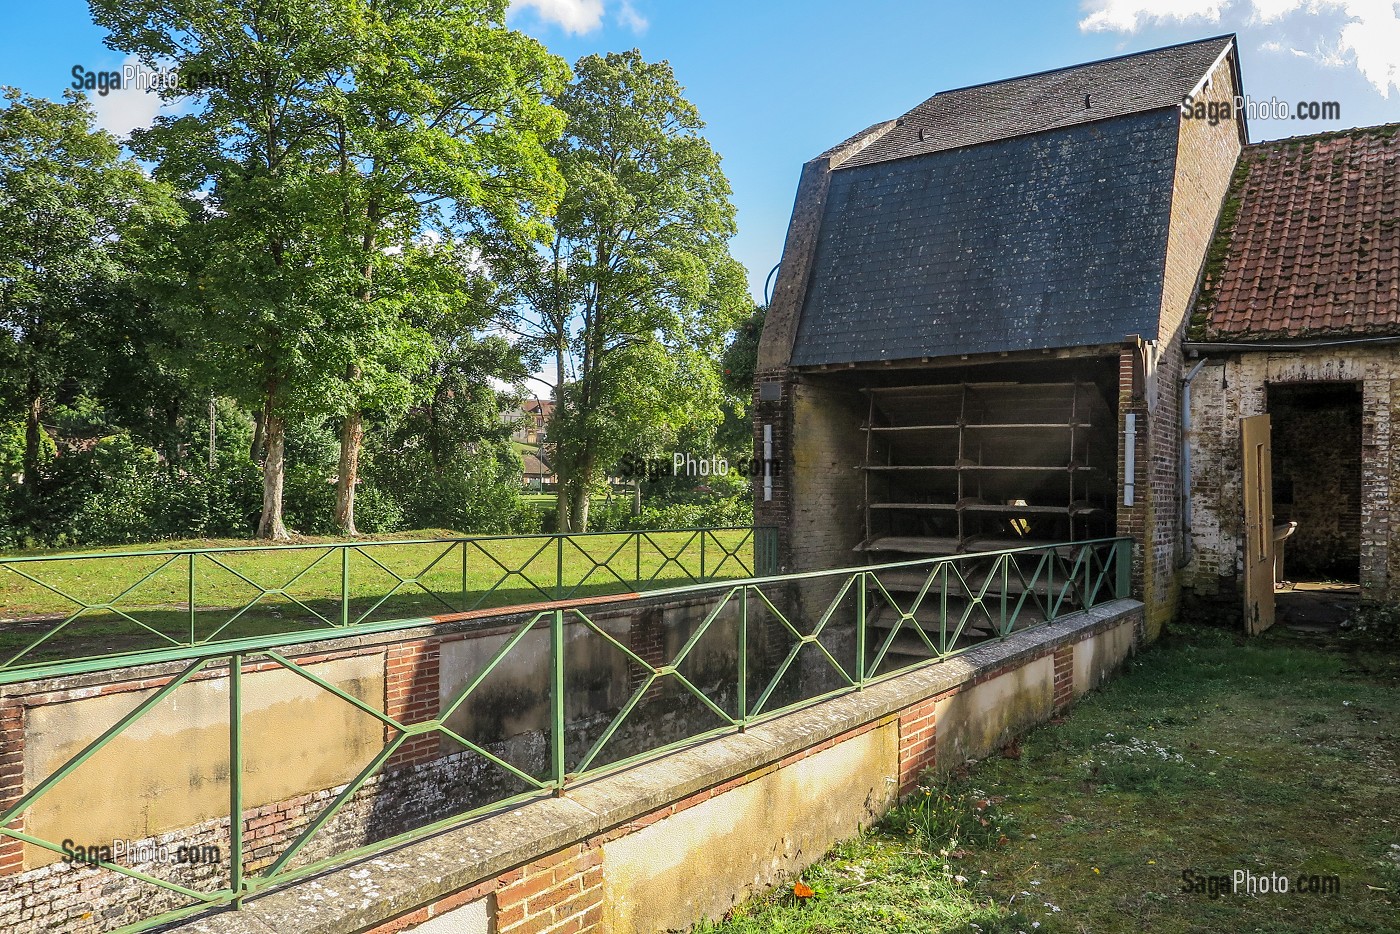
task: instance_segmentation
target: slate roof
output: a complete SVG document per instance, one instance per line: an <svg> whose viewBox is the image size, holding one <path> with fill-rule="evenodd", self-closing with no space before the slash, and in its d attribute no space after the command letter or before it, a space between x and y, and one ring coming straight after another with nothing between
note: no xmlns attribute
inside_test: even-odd
<svg viewBox="0 0 1400 934"><path fill-rule="evenodd" d="M1178 112L1170 108L907 159L839 170L833 174L792 358L798 366L1119 343L1128 335L1157 333L1175 164Z"/></svg>
<svg viewBox="0 0 1400 934"><path fill-rule="evenodd" d="M1155 335L1158 331L1182 97L1193 90L1233 44L1233 36L1224 36L939 94L905 115L878 139L833 169L791 356L792 365L807 366L1115 344L1131 334Z"/></svg>
<svg viewBox="0 0 1400 934"><path fill-rule="evenodd" d="M1193 338L1208 340L1239 340L1400 334L1400 123L1385 126L1253 144L1243 151L1208 259L1193 326Z"/></svg>
<svg viewBox="0 0 1400 934"><path fill-rule="evenodd" d="M1191 92L1235 38L1231 34L1085 64L938 93L899 118L895 127L844 165L850 167L932 153L1178 105Z"/></svg>

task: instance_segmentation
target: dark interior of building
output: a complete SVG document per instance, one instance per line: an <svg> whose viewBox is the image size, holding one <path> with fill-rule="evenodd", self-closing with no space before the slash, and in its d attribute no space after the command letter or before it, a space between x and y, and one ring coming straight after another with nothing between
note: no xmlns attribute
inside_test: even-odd
<svg viewBox="0 0 1400 934"><path fill-rule="evenodd" d="M1284 560L1277 576L1285 581L1358 581L1360 556L1362 411L1360 386L1352 383L1310 383L1302 384L1271 384L1268 388L1268 408L1271 417L1274 523L1297 522L1297 528L1284 543Z"/></svg>
<svg viewBox="0 0 1400 934"><path fill-rule="evenodd" d="M1116 368L1097 361L1058 361L1053 364L933 371L906 371L898 382L887 379L862 387L869 408L864 430L865 535L861 548L877 560L898 560L886 554L953 554L1112 535L1117 471L1116 406Z"/></svg>
<svg viewBox="0 0 1400 934"><path fill-rule="evenodd" d="M853 528L838 510L812 519L841 527L840 537L872 566L949 555L965 555L1113 536L1119 456L1117 434L1118 358L1079 358L963 366L887 367L810 372L803 378L822 386L826 412L850 412L848 424L860 437L836 437L827 449L840 451L851 507L859 506L861 525ZM994 635L996 620L978 601L997 565L995 557L960 560L957 573L937 583L914 616L923 624L936 625L942 606L959 627L958 645ZM929 588L929 566L885 570L869 579L873 646ZM991 589L1009 587L1013 603L1029 589L1043 602L1063 579L1064 568L1034 576L1038 554L1027 557L1025 580L1009 579ZM908 632L895 639L889 659L926 654ZM1035 599L1028 599L1015 624L1020 628L1043 618Z"/></svg>

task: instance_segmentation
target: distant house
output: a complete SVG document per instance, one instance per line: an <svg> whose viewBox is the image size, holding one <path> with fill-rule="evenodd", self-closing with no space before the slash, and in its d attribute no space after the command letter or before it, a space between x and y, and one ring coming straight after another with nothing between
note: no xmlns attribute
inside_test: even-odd
<svg viewBox="0 0 1400 934"><path fill-rule="evenodd" d="M533 399L525 401L517 410L507 415L509 420L519 423L511 436L524 461L524 479L527 486L536 487L557 482L554 473L547 463L545 450L547 426L554 410L554 403L548 400Z"/></svg>
<svg viewBox="0 0 1400 934"><path fill-rule="evenodd" d="M535 453L524 452L522 456L524 463L524 480L526 485L533 488L538 488L548 484L553 485L557 479L552 468Z"/></svg>
<svg viewBox="0 0 1400 934"><path fill-rule="evenodd" d="M524 402L515 413L512 413L512 419L519 419L523 422L512 435L512 439L518 443L534 446L543 445L548 422L554 410L554 402L547 400L532 399Z"/></svg>
<svg viewBox="0 0 1400 934"><path fill-rule="evenodd" d="M937 94L902 116L869 128L805 164L759 352L755 391L755 454L776 458L780 467L756 483L756 523L779 529L779 565L792 572L849 565L853 556L884 562L1107 536L1133 538L1132 590L1145 601L1147 638L1176 613L1184 591L1204 599L1226 598L1254 632L1272 623L1277 540L1297 521L1281 574L1354 575L1372 596L1400 597L1400 547L1389 544L1400 521L1400 464L1390 456L1391 415L1400 401L1400 156L1394 127L1253 145L1232 101L1243 92L1236 41L1228 35ZM1270 452L1267 416L1272 410L1280 436Z"/></svg>

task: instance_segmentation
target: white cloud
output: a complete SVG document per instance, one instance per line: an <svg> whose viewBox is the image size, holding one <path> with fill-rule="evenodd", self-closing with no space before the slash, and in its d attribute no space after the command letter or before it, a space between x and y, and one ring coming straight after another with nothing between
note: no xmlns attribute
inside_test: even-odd
<svg viewBox="0 0 1400 934"><path fill-rule="evenodd" d="M98 125L119 137L125 137L134 129L150 127L162 108L162 99L157 93L140 89L132 85L111 90L108 94L102 95L95 91L86 92L94 108ZM128 56L123 63L123 69L138 67L138 60L133 56Z"/></svg>
<svg viewBox="0 0 1400 934"><path fill-rule="evenodd" d="M1295 56L1307 58L1327 67L1351 64L1387 99L1392 89L1400 90L1400 3L1395 0L1237 0L1101 0L1086 0L1084 8L1087 15L1078 24L1082 31L1112 31L1132 33L1147 25L1168 21L1187 22L1194 21L1219 22L1226 7L1248 15L1249 25L1268 28L1300 14L1314 17L1314 23L1329 30L1326 35L1317 34L1318 52L1308 53L1289 44L1288 49ZM1270 39L1261 45L1266 51L1282 51L1284 44ZM1334 17L1319 14L1341 14L1342 24L1337 30Z"/></svg>
<svg viewBox="0 0 1400 934"><path fill-rule="evenodd" d="M1392 88L1400 91L1400 4L1383 0L1349 0L1344 5L1350 20L1341 30L1340 48L1354 56L1356 65L1369 82L1388 99Z"/></svg>
<svg viewBox="0 0 1400 934"><path fill-rule="evenodd" d="M602 25L606 6L615 7L614 17L617 22L635 33L645 32L649 25L648 21L636 8L632 0L512 0L511 10L533 9L542 21L558 25L570 34L582 34L594 31Z"/></svg>
<svg viewBox="0 0 1400 934"><path fill-rule="evenodd" d="M1259 47L1261 51L1278 54L1287 53L1293 56L1303 58L1313 58L1314 56L1310 53L1284 44L1278 41L1268 41L1261 43Z"/></svg>
<svg viewBox="0 0 1400 934"><path fill-rule="evenodd" d="M639 34L645 32L649 25L648 20L638 12L630 0L622 0L616 15L617 20L633 32Z"/></svg>
<svg viewBox="0 0 1400 934"><path fill-rule="evenodd" d="M601 23L603 15L603 0L513 0L512 7L521 9L533 8L543 20L557 24L567 32L576 34L590 32L598 28Z"/></svg>
<svg viewBox="0 0 1400 934"><path fill-rule="evenodd" d="M1134 32L1144 25L1171 20L1184 21L1202 19L1218 23L1223 9L1230 0L1090 0L1085 6L1089 15L1079 22L1079 29L1086 31L1109 31Z"/></svg>
<svg viewBox="0 0 1400 934"><path fill-rule="evenodd" d="M1273 23L1307 5L1305 0L1251 0L1253 21L1265 23Z"/></svg>

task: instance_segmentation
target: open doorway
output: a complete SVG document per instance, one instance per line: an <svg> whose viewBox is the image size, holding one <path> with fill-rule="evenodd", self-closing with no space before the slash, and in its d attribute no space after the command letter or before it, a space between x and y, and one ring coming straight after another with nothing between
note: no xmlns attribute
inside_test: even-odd
<svg viewBox="0 0 1400 934"><path fill-rule="evenodd" d="M1296 524L1289 535L1277 543L1276 604L1280 621L1294 629L1333 629L1349 616L1360 593L1362 395L1359 383L1271 383L1267 388L1272 427L1272 487L1275 528Z"/></svg>

